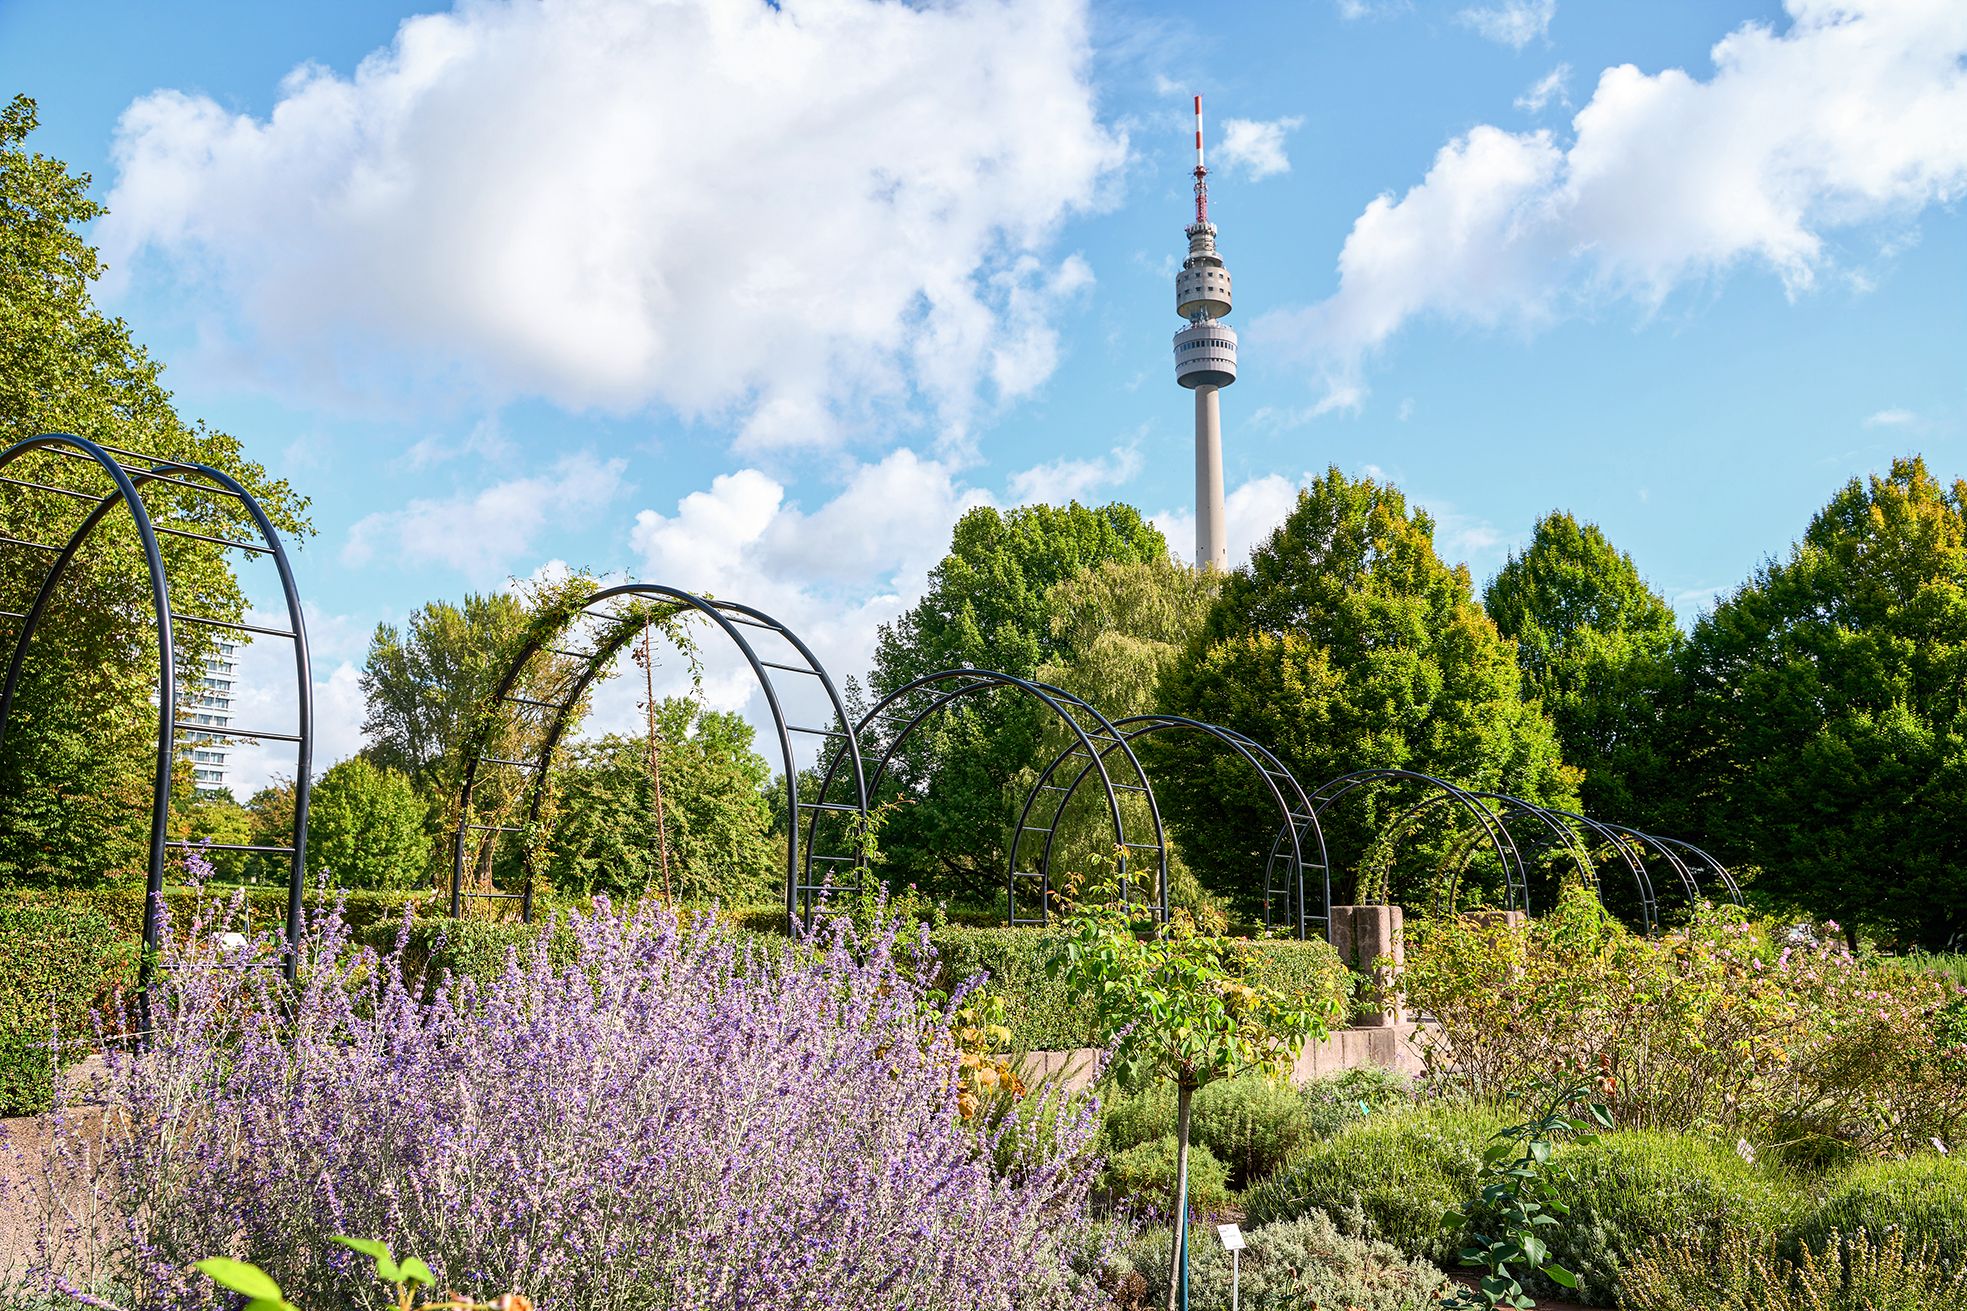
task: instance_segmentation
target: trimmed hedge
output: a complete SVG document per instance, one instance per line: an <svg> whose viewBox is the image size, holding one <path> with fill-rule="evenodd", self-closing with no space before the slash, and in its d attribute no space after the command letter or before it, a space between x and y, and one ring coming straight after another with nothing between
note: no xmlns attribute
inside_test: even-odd
<svg viewBox="0 0 1967 1311"><path fill-rule="evenodd" d="M139 952L136 945L109 918L94 910L44 905L18 899L0 902L0 1116L26 1115L46 1110L52 1102L57 1072L52 1043L56 1028L80 1056L93 1046L90 1013L116 987L132 979Z"/></svg>
<svg viewBox="0 0 1967 1311"><path fill-rule="evenodd" d="M108 921L119 936L133 942L141 942L145 901L144 885L138 882L85 889L14 889L3 893L6 904L34 905L96 913ZM304 902L310 914L344 900L344 917L352 929L363 929L375 923L400 919L406 907L416 905L419 914L443 912L443 895L428 889L412 891L322 890L310 888ZM285 923L288 895L285 887L257 886L238 888L209 885L202 890L185 886L167 887L163 896L173 924L187 923L201 895L206 901L224 904L236 894L243 894L248 922L253 927L277 927Z"/></svg>

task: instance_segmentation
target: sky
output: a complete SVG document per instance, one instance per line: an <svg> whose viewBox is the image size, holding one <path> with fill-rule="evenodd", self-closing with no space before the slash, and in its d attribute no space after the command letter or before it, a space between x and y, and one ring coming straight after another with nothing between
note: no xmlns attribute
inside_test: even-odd
<svg viewBox="0 0 1967 1311"><path fill-rule="evenodd" d="M1186 6L1062 0L480 0L270 5L251 0L0 0L0 93L35 96L44 125L31 144L88 172L110 211L89 232L111 267L98 295L164 363L181 412L238 435L250 455L310 497L314 532L295 557L314 649L319 767L360 748L359 671L371 632L424 604L575 567L735 598L773 612L806 637L838 679L865 672L879 627L913 603L968 507L1123 499L1155 517L1179 555L1193 553L1192 404L1172 380L1173 279L1192 212L1190 95L1206 98L1212 214L1234 283L1241 377L1222 397L1230 554L1241 560L1325 467L1392 480L1435 517L1437 548L1483 583L1553 508L1599 523L1688 621L1792 543L1838 486L1918 451L1946 478L1967 470L1967 6L1954 1L1303 0ZM248 653L238 715L263 728L292 713L292 668L265 642ZM734 657L710 654L704 692L723 708L761 709ZM233 772L240 795L293 762L274 744L243 750ZM595 727L626 726L639 691L621 679L600 699ZM271 577L246 576L259 606L278 597Z"/></svg>

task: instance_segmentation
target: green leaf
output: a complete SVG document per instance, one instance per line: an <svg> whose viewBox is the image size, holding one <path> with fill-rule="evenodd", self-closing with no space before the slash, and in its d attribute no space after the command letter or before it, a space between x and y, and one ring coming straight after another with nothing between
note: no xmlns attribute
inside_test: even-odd
<svg viewBox="0 0 1967 1311"><path fill-rule="evenodd" d="M427 1287L434 1286L436 1282L434 1275L424 1261L414 1256L405 1258L400 1264L402 1272L402 1282L419 1284Z"/></svg>
<svg viewBox="0 0 1967 1311"><path fill-rule="evenodd" d="M1553 1263L1543 1266L1542 1273L1561 1286L1570 1289L1576 1289L1579 1283L1577 1276L1564 1267Z"/></svg>
<svg viewBox="0 0 1967 1311"><path fill-rule="evenodd" d="M332 1241L372 1258L378 1278L391 1283L402 1283L404 1278L403 1272L392 1258L387 1245L377 1240L358 1239L345 1236L334 1236Z"/></svg>
<svg viewBox="0 0 1967 1311"><path fill-rule="evenodd" d="M193 1268L204 1274L222 1287L241 1294L253 1300L270 1302L282 1307L287 1305L283 1294L276 1281L255 1265L226 1258L214 1257L195 1262Z"/></svg>

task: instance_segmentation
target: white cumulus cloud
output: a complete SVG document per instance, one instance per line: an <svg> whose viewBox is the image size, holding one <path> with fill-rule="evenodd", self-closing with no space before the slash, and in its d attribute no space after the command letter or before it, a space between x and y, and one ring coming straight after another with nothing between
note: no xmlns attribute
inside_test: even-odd
<svg viewBox="0 0 1967 1311"><path fill-rule="evenodd" d="M1874 412L1863 421L1865 427L1905 427L1917 425L1919 417L1915 412L1901 408L1888 408Z"/></svg>
<svg viewBox="0 0 1967 1311"><path fill-rule="evenodd" d="M1748 23L1718 42L1707 81L1675 68L1650 75L1626 64L1604 70L1567 143L1549 131L1513 132L1482 124L1443 146L1423 180L1402 196L1380 195L1359 216L1338 257L1338 291L1321 303L1259 319L1256 334L1295 348L1323 374L1328 395L1357 403L1362 360L1410 320L1426 315L1474 325L1534 325L1595 302L1623 296L1650 310L1678 286L1751 263L1775 272L1792 295L1804 293L1831 264L1825 233L1867 221L1904 218L1967 193L1967 7L1951 0L1789 0L1787 29Z"/></svg>
<svg viewBox="0 0 1967 1311"><path fill-rule="evenodd" d="M1062 216L1102 204L1126 144L1096 116L1083 5L1052 0L954 0L920 7L867 0L787 0L780 5L694 0L467 0L448 13L412 17L347 77L311 64L291 72L266 118L234 113L204 95L163 89L127 108L115 138L116 179L100 237L115 263L218 292L216 310L268 373L331 379L345 391L392 403L411 387L492 402L533 394L563 405L627 410L654 403L735 420L742 444L764 447L835 442L861 418L921 399L944 429L958 432L980 398L1036 387L1057 354L1038 317L1015 315L1019 297L1087 275L1048 250Z"/></svg>
<svg viewBox="0 0 1967 1311"><path fill-rule="evenodd" d="M354 523L342 552L343 562L360 567L380 555L408 564L439 563L486 581L528 553L533 542L556 520L574 521L608 505L620 495L627 463L620 459L602 460L580 452L560 459L546 474L512 479L447 498L419 498L398 510L373 512Z"/></svg>
<svg viewBox="0 0 1967 1311"><path fill-rule="evenodd" d="M1266 540L1296 505L1299 489L1310 481L1309 473L1297 481L1275 474L1249 480L1229 490L1225 496L1225 527L1230 564L1233 568L1247 560L1252 550ZM1162 531L1175 555L1180 559L1193 562L1196 524L1193 508L1177 508L1154 514L1150 520Z"/></svg>
<svg viewBox="0 0 1967 1311"><path fill-rule="evenodd" d="M1560 63L1514 100L1515 107L1528 113L1539 114L1550 104L1555 103L1567 109L1571 107L1568 87L1571 71L1569 63Z"/></svg>
<svg viewBox="0 0 1967 1311"><path fill-rule="evenodd" d="M1128 483L1141 471L1143 460L1137 443L1114 447L1104 458L1065 458L1040 464L1011 474L1008 484L1012 498L1019 503L1064 504L1075 500L1085 502L1099 492Z"/></svg>
<svg viewBox="0 0 1967 1311"><path fill-rule="evenodd" d="M1300 117L1285 117L1273 120L1227 119L1223 125L1223 140L1216 150L1217 156L1230 168L1243 170L1253 181L1290 171L1290 165L1285 143L1286 135L1303 125Z"/></svg>
<svg viewBox="0 0 1967 1311"><path fill-rule="evenodd" d="M1556 0L1505 0L1501 4L1468 7L1458 12L1457 21L1471 28L1485 38L1520 50L1532 41L1546 37L1556 11Z"/></svg>

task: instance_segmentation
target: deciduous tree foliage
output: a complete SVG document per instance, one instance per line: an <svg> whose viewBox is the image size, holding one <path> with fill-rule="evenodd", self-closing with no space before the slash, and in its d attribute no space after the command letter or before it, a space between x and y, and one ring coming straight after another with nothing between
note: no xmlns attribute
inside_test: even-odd
<svg viewBox="0 0 1967 1311"><path fill-rule="evenodd" d="M660 743L665 826L669 847L669 886L674 898L748 905L778 900L784 856L782 839L773 837L773 806L766 792L773 770L753 746L753 727L739 714L706 710L693 699L671 697L656 703L656 732ZM545 870L556 889L582 896L603 893L622 898L661 890L662 878L646 738L632 735L611 735L570 746L556 775L557 805Z"/></svg>
<svg viewBox="0 0 1967 1311"><path fill-rule="evenodd" d="M1475 601L1467 568L1443 564L1433 548L1433 521L1390 485L1349 479L1334 468L1300 494L1295 509L1243 567L1230 574L1201 634L1166 680L1166 708L1240 730L1275 750L1307 786L1368 768L1403 768L1539 801L1574 803L1575 775L1562 763L1551 722L1522 696L1513 650ZM1163 813L1174 821L1188 859L1207 887L1247 903L1260 892L1278 818L1260 783L1218 751L1183 743L1180 776L1156 788ZM1368 839L1425 792L1377 787L1329 810L1327 830L1336 866L1354 875ZM1437 806L1424 814L1393 881L1394 898L1426 902L1431 882L1452 858L1452 810ZM1335 896L1353 895L1335 870Z"/></svg>
<svg viewBox="0 0 1967 1311"><path fill-rule="evenodd" d="M1724 858L1761 866L1756 885L1763 894L1843 921L1939 945L1967 930L1967 480L1941 484L1918 456L1895 460L1888 476L1853 480L1817 515L1786 561L1769 564L1696 626L1680 664L1685 687L1673 741L1684 755L1676 775L1688 787L1687 808Z"/></svg>
<svg viewBox="0 0 1967 1311"><path fill-rule="evenodd" d="M38 630L0 753L0 881L83 882L140 872L145 864L155 740L156 640L147 571L127 515L111 514L66 576L60 598ZM48 432L69 432L128 450L213 465L230 473L255 494L281 532L304 533L303 500L244 457L234 438L180 418L160 380L162 366L132 339L127 323L98 312L90 293L103 265L78 229L105 212L88 194L90 178L26 147L37 122L34 101L18 96L0 112L0 448ZM168 536L161 541L175 609L220 620L238 618L246 601L225 554L203 542ZM90 509L86 500L9 485L0 489L0 534L55 545L63 544ZM234 539L253 533L237 502L156 484L141 493L156 521ZM50 454L32 454L9 466L6 475L100 497L114 486L93 464ZM33 601L52 556L18 546L0 552L0 609L23 611ZM208 651L212 630L181 624L176 644L188 670ZM0 620L0 648L10 653L14 627Z"/></svg>
<svg viewBox="0 0 1967 1311"><path fill-rule="evenodd" d="M1538 520L1529 547L1512 555L1484 592L1484 607L1500 632L1516 642L1525 696L1540 703L1553 722L1566 762L1583 770L1582 799L1587 812L1616 821L1632 821L1641 805L1631 794L1629 779L1654 746L1662 691L1672 680L1671 661L1683 638L1671 609L1641 578L1629 555L1616 550L1597 524L1581 524L1569 513L1556 511Z"/></svg>
<svg viewBox="0 0 1967 1311"><path fill-rule="evenodd" d="M408 776L357 755L336 763L321 776L311 793L308 842L308 868L311 877L328 876L335 886L368 889L407 889L422 884L426 866L426 806Z"/></svg>
<svg viewBox="0 0 1967 1311"><path fill-rule="evenodd" d="M1058 651L1046 599L1053 584L1107 562L1140 563L1167 556L1165 538L1130 505L1087 507L1075 502L1063 507L1036 504L1002 512L986 507L967 512L955 526L951 551L932 573L924 598L880 634L869 688L877 698L921 675L966 663L1029 678ZM891 875L918 880L927 888L978 903L997 904L1018 803L1013 779L1039 753L1045 711L1027 698L1003 692L979 694L940 714L917 734L892 775L887 797L908 800L884 825L881 844Z"/></svg>

